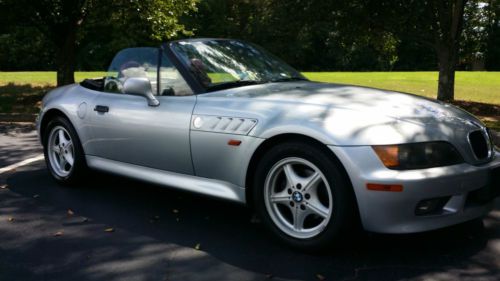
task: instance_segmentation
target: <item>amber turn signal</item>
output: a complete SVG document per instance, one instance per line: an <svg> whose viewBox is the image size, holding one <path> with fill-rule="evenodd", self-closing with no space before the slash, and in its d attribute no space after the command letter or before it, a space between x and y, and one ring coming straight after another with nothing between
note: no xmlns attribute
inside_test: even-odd
<svg viewBox="0 0 500 281"><path fill-rule="evenodd" d="M381 146L373 146L373 148L376 153L385 166L389 168L394 167L398 167L400 163L399 162L399 146L397 145L385 145Z"/></svg>
<svg viewBox="0 0 500 281"><path fill-rule="evenodd" d="M234 146L238 146L242 143L241 142L240 140L236 140L232 139L228 141L228 145Z"/></svg>
<svg viewBox="0 0 500 281"><path fill-rule="evenodd" d="M401 192L403 191L403 187L402 185L386 184L381 184L367 183L366 187L367 187L368 190L377 191L382 191L397 192Z"/></svg>

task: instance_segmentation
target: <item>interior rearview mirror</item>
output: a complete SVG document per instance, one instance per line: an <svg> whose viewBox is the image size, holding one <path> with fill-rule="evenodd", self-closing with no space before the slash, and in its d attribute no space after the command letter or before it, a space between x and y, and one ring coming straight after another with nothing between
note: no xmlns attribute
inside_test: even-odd
<svg viewBox="0 0 500 281"><path fill-rule="evenodd" d="M142 96L146 98L149 106L158 106L160 103L153 94L151 84L148 78L144 77L131 77L126 79L123 85L123 93L127 94L134 95Z"/></svg>

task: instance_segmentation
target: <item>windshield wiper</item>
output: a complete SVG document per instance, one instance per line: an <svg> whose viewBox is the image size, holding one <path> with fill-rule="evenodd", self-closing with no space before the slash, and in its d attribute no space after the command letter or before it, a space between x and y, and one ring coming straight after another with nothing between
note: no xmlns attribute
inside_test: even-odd
<svg viewBox="0 0 500 281"><path fill-rule="evenodd" d="M287 78L281 78L270 80L270 82L280 82L297 81L308 81L308 79L301 77L289 77Z"/></svg>
<svg viewBox="0 0 500 281"><path fill-rule="evenodd" d="M226 82L212 85L207 88L208 91L214 91L218 90L227 89L235 87L250 85L254 85L261 84L265 83L265 81L251 80L238 80L236 81Z"/></svg>

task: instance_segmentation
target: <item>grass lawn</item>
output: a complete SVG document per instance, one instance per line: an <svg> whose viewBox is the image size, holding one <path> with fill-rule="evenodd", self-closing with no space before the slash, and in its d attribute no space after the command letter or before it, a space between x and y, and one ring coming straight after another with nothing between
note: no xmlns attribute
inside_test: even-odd
<svg viewBox="0 0 500 281"><path fill-rule="evenodd" d="M411 93L428 97L435 98L437 97L438 72L305 72L304 75L311 80L326 82L359 85ZM472 101L500 105L500 72L456 72L455 99L459 100Z"/></svg>
<svg viewBox="0 0 500 281"><path fill-rule="evenodd" d="M436 98L438 73L436 72L304 72L304 75L311 80L325 82L359 85L411 93L433 98ZM500 105L500 72L457 72L456 83L456 99L460 100L473 101ZM30 84L32 86L54 86L56 81L56 76L55 72L0 72L0 87L10 83L18 85ZM76 81L80 81L86 78L99 77L104 75L104 72L76 72L75 77Z"/></svg>
<svg viewBox="0 0 500 281"><path fill-rule="evenodd" d="M11 83L18 85L29 84L33 86L50 86L54 87L56 84L56 72L50 72L0 72L0 86L2 86ZM104 76L106 72L75 72L75 81L79 82L87 78L100 77Z"/></svg>
<svg viewBox="0 0 500 281"><path fill-rule="evenodd" d="M359 85L411 93L432 98L436 98L438 72L304 72L305 76L311 80L316 81ZM0 72L0 113L38 113L38 104L44 94L56 85L56 72ZM490 117L485 120L490 126L500 129L500 72L457 72L456 83L456 99L461 101L454 103L477 115ZM86 78L99 77L105 76L105 72L76 72L75 77L77 82L81 81Z"/></svg>
<svg viewBox="0 0 500 281"><path fill-rule="evenodd" d="M39 109L39 103L46 92L55 87L56 83L56 72L0 72L0 113L38 113ZM74 75L77 82L81 81L86 78L99 77L104 76L104 72L78 72Z"/></svg>

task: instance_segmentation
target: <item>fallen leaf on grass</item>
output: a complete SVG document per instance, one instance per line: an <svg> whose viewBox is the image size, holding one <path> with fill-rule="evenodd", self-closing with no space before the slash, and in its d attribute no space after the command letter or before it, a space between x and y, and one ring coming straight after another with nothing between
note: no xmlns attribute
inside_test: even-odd
<svg viewBox="0 0 500 281"><path fill-rule="evenodd" d="M201 244L199 243L195 245L194 249L196 250L200 250Z"/></svg>
<svg viewBox="0 0 500 281"><path fill-rule="evenodd" d="M115 231L115 229L113 228L107 228L103 231L110 233Z"/></svg>
<svg viewBox="0 0 500 281"><path fill-rule="evenodd" d="M63 231L59 231L55 233L54 232L53 236L62 236L63 235Z"/></svg>
<svg viewBox="0 0 500 281"><path fill-rule="evenodd" d="M320 274L316 274L317 279L321 281L325 281L326 280L326 276L325 278L324 276Z"/></svg>
<svg viewBox="0 0 500 281"><path fill-rule="evenodd" d="M9 217L8 220L9 222L13 222L14 220L14 218L13 217Z"/></svg>
<svg viewBox="0 0 500 281"><path fill-rule="evenodd" d="M67 210L67 215L69 216L73 216L74 215L74 211L73 211L70 209Z"/></svg>

